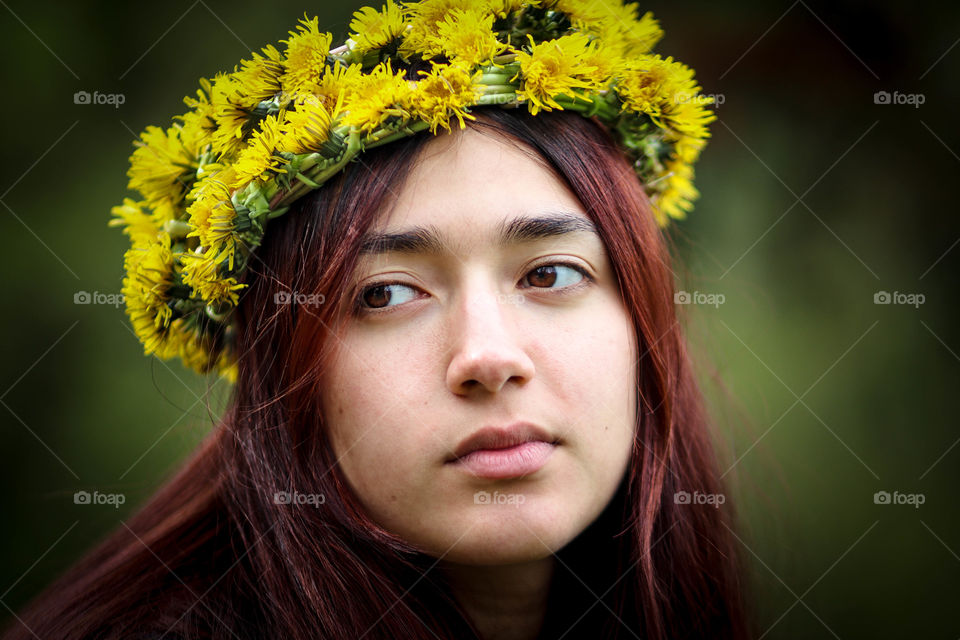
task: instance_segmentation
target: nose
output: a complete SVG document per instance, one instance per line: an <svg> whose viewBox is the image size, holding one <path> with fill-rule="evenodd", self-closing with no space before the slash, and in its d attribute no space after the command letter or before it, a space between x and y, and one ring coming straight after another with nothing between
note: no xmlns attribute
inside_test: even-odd
<svg viewBox="0 0 960 640"><path fill-rule="evenodd" d="M447 369L447 386L453 393L463 396L479 393L482 388L491 393L497 393L510 381L522 386L532 379L535 373L534 364L519 341L522 328L517 321L518 312L516 299L512 298L506 299L490 287L474 287L472 292L467 292L451 312L451 338L453 342L452 356Z"/></svg>

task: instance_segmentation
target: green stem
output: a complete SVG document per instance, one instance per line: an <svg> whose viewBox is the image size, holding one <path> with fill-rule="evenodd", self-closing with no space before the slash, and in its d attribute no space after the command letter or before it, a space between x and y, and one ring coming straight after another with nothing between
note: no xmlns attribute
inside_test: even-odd
<svg viewBox="0 0 960 640"><path fill-rule="evenodd" d="M321 184L329 177L341 170L361 149L361 137L358 131L352 129L347 139L347 146L340 161L329 167L321 169L317 167L315 171L310 171L305 177L317 184ZM301 182L293 187L274 201L270 203L271 209L278 208L288 205L312 188Z"/></svg>
<svg viewBox="0 0 960 640"><path fill-rule="evenodd" d="M485 93L489 94L496 93L502 93L515 92L518 87L515 84L506 83L502 84L484 84Z"/></svg>
<svg viewBox="0 0 960 640"><path fill-rule="evenodd" d="M477 81L479 83L488 85L497 84L508 84L511 78L515 76L515 74L496 73L483 73Z"/></svg>
<svg viewBox="0 0 960 640"><path fill-rule="evenodd" d="M429 123L421 120L416 120L406 125L400 130L375 139L371 142L364 142L364 149L369 149L384 145L394 141L409 137L417 132L425 130L429 128Z"/></svg>
<svg viewBox="0 0 960 640"><path fill-rule="evenodd" d="M517 54L513 53L503 54L492 58L492 62L496 64L507 64L512 63L516 60Z"/></svg>
<svg viewBox="0 0 960 640"><path fill-rule="evenodd" d="M303 173L297 173L295 178L304 184L311 188L318 188L322 185L320 185L306 177Z"/></svg>
<svg viewBox="0 0 960 640"><path fill-rule="evenodd" d="M565 109L573 110L586 116L597 115L602 118L609 119L615 118L617 114L615 108L598 96L592 97L592 102L588 102L581 98L576 98L562 96L558 97L554 97L555 101Z"/></svg>

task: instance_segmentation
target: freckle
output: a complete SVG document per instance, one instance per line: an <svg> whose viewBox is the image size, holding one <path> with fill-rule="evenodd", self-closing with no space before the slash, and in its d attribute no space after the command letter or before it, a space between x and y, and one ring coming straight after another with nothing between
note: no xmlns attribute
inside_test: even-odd
<svg viewBox="0 0 960 640"><path fill-rule="evenodd" d="M397 497L395 495L391 495L390 497L390 501L392 502L396 502L397 501Z"/></svg>

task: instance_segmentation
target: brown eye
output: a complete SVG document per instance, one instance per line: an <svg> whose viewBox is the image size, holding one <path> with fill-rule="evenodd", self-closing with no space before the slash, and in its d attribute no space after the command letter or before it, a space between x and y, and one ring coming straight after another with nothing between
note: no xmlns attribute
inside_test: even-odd
<svg viewBox="0 0 960 640"><path fill-rule="evenodd" d="M365 291L362 298L364 303L370 307L377 308L388 305L390 299L390 295L389 286L376 286Z"/></svg>
<svg viewBox="0 0 960 640"><path fill-rule="evenodd" d="M525 278L530 286L538 288L563 288L577 284L581 280L587 277L586 273L580 266L563 264L549 264L536 267L529 272ZM560 287L555 286L559 281Z"/></svg>
<svg viewBox="0 0 960 640"><path fill-rule="evenodd" d="M413 299L415 292L411 287L398 283L381 283L364 289L359 296L357 302L360 307L371 309L379 309L386 308L392 302L401 303ZM404 290L410 293L404 295Z"/></svg>
<svg viewBox="0 0 960 640"><path fill-rule="evenodd" d="M541 287L551 287L557 278L555 266L549 265L537 267L528 274L528 281L532 286Z"/></svg>

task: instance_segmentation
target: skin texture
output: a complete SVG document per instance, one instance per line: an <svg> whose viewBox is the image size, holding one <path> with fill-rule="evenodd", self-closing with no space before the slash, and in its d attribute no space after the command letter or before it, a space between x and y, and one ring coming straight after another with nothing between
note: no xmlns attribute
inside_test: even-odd
<svg viewBox="0 0 960 640"><path fill-rule="evenodd" d="M432 138L372 231L393 233L416 226L432 226L444 237L443 254L390 253L363 257L351 291L375 309L353 317L339 337L336 354L323 391L324 415L340 468L373 521L441 560L456 592L486 638L532 638L541 624L555 553L590 525L608 504L628 466L636 417L636 345L633 326L620 298L611 265L600 237L584 230L501 247L495 242L498 225L517 217L563 212L588 221L584 208L567 186L528 149L497 135L468 128ZM535 423L559 440L543 468L525 477L495 480L478 478L447 462L459 442L485 425L507 425L520 420ZM476 504L475 493L481 490L513 497L503 504ZM586 277L569 267L535 268L564 262L576 264L591 274ZM370 287L381 283L400 283L379 291Z"/></svg>

